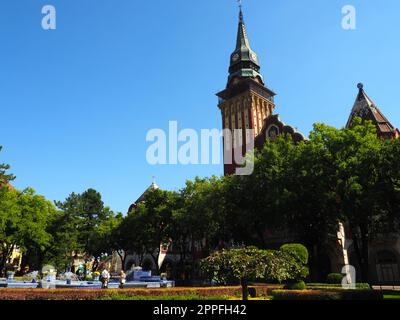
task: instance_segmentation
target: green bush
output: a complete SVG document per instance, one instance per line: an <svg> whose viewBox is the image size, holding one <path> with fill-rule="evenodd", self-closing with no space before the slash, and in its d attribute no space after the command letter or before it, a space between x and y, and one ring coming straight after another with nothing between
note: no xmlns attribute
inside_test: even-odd
<svg viewBox="0 0 400 320"><path fill-rule="evenodd" d="M327 277L327 283L330 284L341 284L344 277L344 275L340 273L329 273Z"/></svg>
<svg viewBox="0 0 400 320"><path fill-rule="evenodd" d="M298 260L301 264L306 265L307 265L308 261L308 251L306 247L301 244L285 244L280 247L280 250L289 254Z"/></svg>
<svg viewBox="0 0 400 320"><path fill-rule="evenodd" d="M286 262L283 266L285 268L288 275L287 280L290 280L292 282L297 282L306 278L309 274L309 270L307 266L308 260L308 252L306 247L300 244L286 244L282 245L279 251L285 258Z"/></svg>
<svg viewBox="0 0 400 320"><path fill-rule="evenodd" d="M299 281L295 282L289 283L284 286L284 289L293 290L305 290L307 287L304 281Z"/></svg>

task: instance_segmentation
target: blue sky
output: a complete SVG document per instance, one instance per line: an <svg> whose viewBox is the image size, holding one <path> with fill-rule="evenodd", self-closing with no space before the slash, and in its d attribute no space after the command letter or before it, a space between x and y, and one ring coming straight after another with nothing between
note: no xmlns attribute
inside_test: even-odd
<svg viewBox="0 0 400 320"><path fill-rule="evenodd" d="M2 126L0 162L10 163L17 178L14 184L19 188L31 186L51 200L62 200L72 191L81 192L90 187L102 192L105 203L114 210L124 212L151 182L153 174L162 188L176 190L184 186L185 180L198 176L222 175L222 165L154 166L147 164L145 155L149 144L145 139L148 130L154 128L167 129L169 120L177 120L180 128L220 128L221 122L215 93L225 88L229 56L235 46L238 10L234 0L144 0L2 0L0 4L0 102ZM252 47L258 53L265 81L278 95L275 101L282 120L307 135L316 121L340 127L345 124L357 92L356 83L364 82L366 91L395 125L400 127L400 110L397 97L400 70L399 1L333 0L244 0L245 20ZM48 3L57 9L57 30L45 31L41 28L41 8ZM355 6L357 14L357 30L341 29L342 7L348 4Z"/></svg>

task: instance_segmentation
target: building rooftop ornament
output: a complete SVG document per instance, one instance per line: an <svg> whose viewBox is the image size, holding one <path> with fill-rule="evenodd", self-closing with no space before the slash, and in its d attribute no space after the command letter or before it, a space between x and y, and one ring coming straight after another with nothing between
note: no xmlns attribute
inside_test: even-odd
<svg viewBox="0 0 400 320"><path fill-rule="evenodd" d="M355 117L360 117L364 120L370 120L375 124L377 128L377 132L378 136L388 138L397 138L399 135L399 130L394 127L390 122L383 114L373 100L368 96L364 90L364 86L362 83L358 83L357 87L359 90L357 97L346 125L346 128L350 127L352 122Z"/></svg>

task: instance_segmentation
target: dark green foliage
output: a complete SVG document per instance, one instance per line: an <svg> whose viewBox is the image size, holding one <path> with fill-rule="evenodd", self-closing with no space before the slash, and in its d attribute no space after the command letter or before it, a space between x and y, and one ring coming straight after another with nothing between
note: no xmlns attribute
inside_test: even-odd
<svg viewBox="0 0 400 320"><path fill-rule="evenodd" d="M7 172L10 168L10 165L2 163L0 163L0 187L4 187L3 186L8 184L11 181L15 179L15 177L14 175ZM0 146L0 153L2 149L2 146Z"/></svg>
<svg viewBox="0 0 400 320"><path fill-rule="evenodd" d="M219 284L236 284L240 282L242 284L259 279L266 281L275 281L279 282L286 281L292 283L295 287L300 289L305 284L302 280L308 273L308 268L302 262L290 253L289 245L286 250L261 250L255 247L249 247L229 249L225 249L214 253L202 261L202 268L208 276ZM296 245L297 250L303 249L302 246Z"/></svg>
<svg viewBox="0 0 400 320"><path fill-rule="evenodd" d="M245 247L243 248L225 249L214 253L202 261L201 266L204 272L213 280L220 284L242 284L242 294L243 300L247 300L248 292L247 285L249 281L254 281L257 279L265 279L266 275L279 281L290 279L290 262L280 252L276 252L269 250L261 250L255 247Z"/></svg>
<svg viewBox="0 0 400 320"><path fill-rule="evenodd" d="M293 290L305 290L307 287L304 281L298 281L296 282L291 282L287 283L284 287L284 289Z"/></svg>
<svg viewBox="0 0 400 320"><path fill-rule="evenodd" d="M72 262L74 254L81 254L87 261L94 259L93 269L96 269L102 256L111 253L113 249L111 235L112 231L119 223L122 218L120 215L115 215L109 208L104 206L100 193L93 189L89 189L81 194L71 193L64 202L57 201L56 204L60 211L50 221L48 228L53 237L53 241L46 251L43 262L55 265L59 270L63 270Z"/></svg>
<svg viewBox="0 0 400 320"><path fill-rule="evenodd" d="M288 272L290 276L289 280L293 282L298 282L305 279L309 275L309 270L307 266L308 260L308 252L306 247L300 244L286 244L281 247L279 251L283 253L286 257L286 259L289 263L287 264Z"/></svg>
<svg viewBox="0 0 400 320"><path fill-rule="evenodd" d="M341 284L344 277L344 275L340 273L329 273L327 277L327 283L330 284Z"/></svg>
<svg viewBox="0 0 400 320"><path fill-rule="evenodd" d="M304 265L307 265L308 261L308 251L306 247L301 244L285 244L281 246L280 250L289 254L295 258L298 262Z"/></svg>
<svg viewBox="0 0 400 320"><path fill-rule="evenodd" d="M14 249L18 247L26 256L31 251L35 249L37 253L41 254L53 239L46 229L48 222L56 212L52 203L48 201L42 196L36 194L33 189L29 188L22 191L6 188L0 188L0 275L4 274L6 262L12 254Z"/></svg>

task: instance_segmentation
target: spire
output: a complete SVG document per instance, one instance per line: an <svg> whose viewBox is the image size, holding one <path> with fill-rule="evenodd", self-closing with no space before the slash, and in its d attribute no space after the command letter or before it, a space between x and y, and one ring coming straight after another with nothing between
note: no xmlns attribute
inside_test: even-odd
<svg viewBox="0 0 400 320"><path fill-rule="evenodd" d="M390 138L394 138L398 136L399 132L390 122L383 114L376 104L374 102L367 94L364 90L364 86L362 83L358 83L357 87L359 91L354 104L346 126L348 128L351 124L355 116L356 117L360 117L364 120L369 120L373 122L377 128L377 132L378 136L386 137Z"/></svg>
<svg viewBox="0 0 400 320"><path fill-rule="evenodd" d="M248 49L246 50L251 50L250 47L249 40L247 35L246 28L244 22L243 13L241 8L240 7L239 18L239 26L237 36L236 48L235 51L238 50L240 51L242 47Z"/></svg>
<svg viewBox="0 0 400 320"><path fill-rule="evenodd" d="M259 79L263 85L263 76L259 73L260 67L258 57L256 53L251 49L245 25L244 20L241 1L239 1L239 20L236 45L235 51L231 55L229 73L228 86L233 78L252 78Z"/></svg>
<svg viewBox="0 0 400 320"><path fill-rule="evenodd" d="M242 0L238 0L239 10L240 11L239 15L239 19L242 23L243 22L243 18L242 7Z"/></svg>

